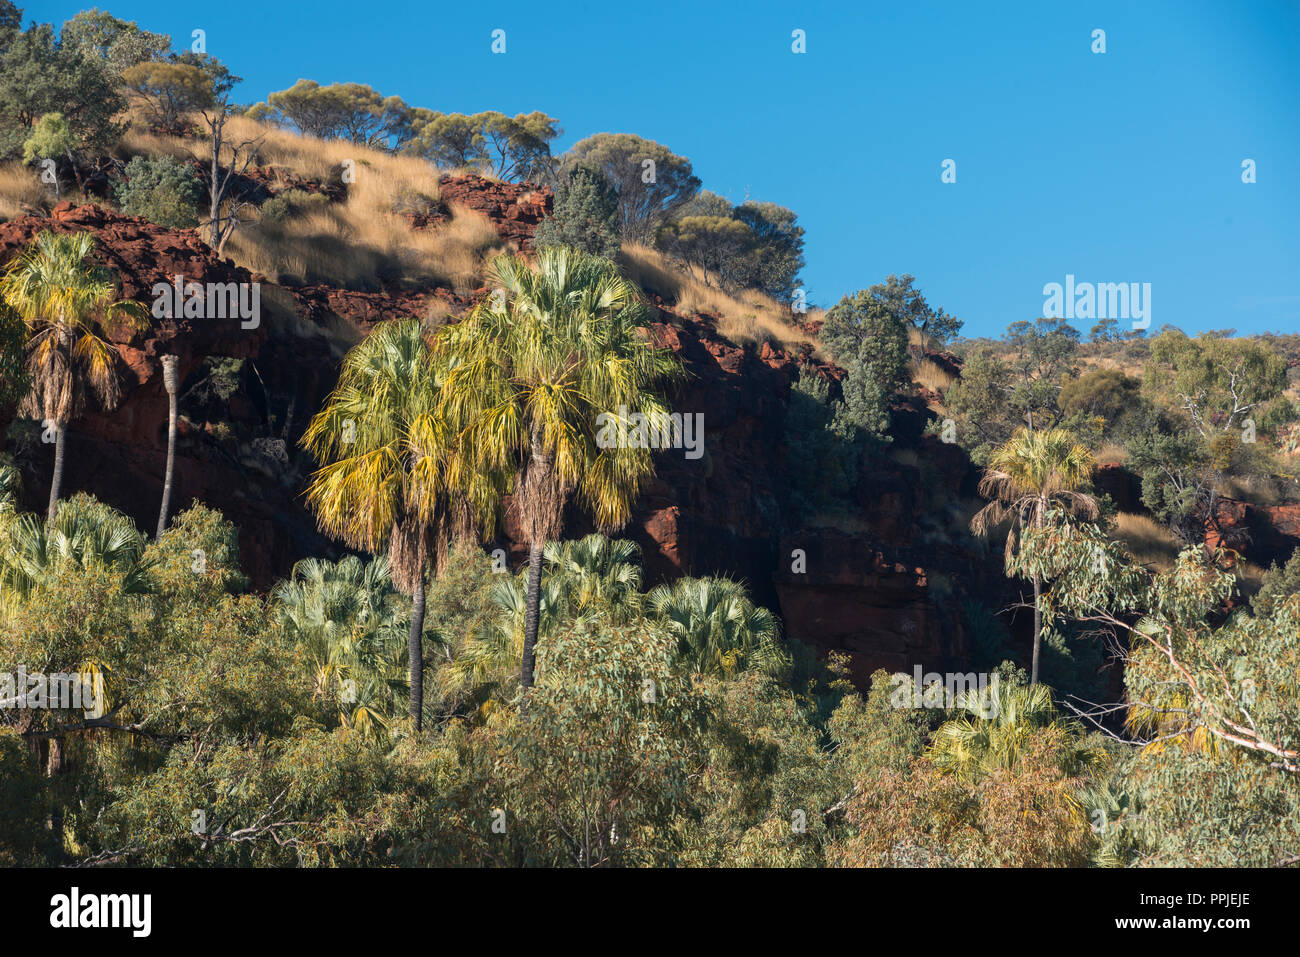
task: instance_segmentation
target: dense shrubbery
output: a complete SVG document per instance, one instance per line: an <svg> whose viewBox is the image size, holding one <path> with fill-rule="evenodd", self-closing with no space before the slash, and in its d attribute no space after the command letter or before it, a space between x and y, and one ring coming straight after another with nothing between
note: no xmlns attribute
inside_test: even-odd
<svg viewBox="0 0 1300 957"><path fill-rule="evenodd" d="M115 199L122 212L128 215L142 217L161 225L177 228L195 227L198 223L198 205L202 197L202 184L192 165L167 156L152 159L136 156L128 163L121 179L114 190Z"/></svg>
<svg viewBox="0 0 1300 957"><path fill-rule="evenodd" d="M896 678L878 671L865 698L844 682L835 658L809 674L789 665L805 651L774 637L774 623L724 609L744 596L727 584L684 580L660 598L641 592L633 548L597 537L549 548L535 684L522 711L518 683L519 605L492 595L519 585L474 549L458 549L429 587L427 730L417 735L406 718L400 654L409 611L388 583L386 562L307 563L265 601L242 591L234 529L216 513L196 505L155 543L147 543L123 516L85 496L64 501L51 531L23 517L5 519L0 659L7 670L98 671L105 683L103 717L66 710L3 710L0 756L5 797L0 859L14 863L282 864L1026 866L1132 863L1275 864L1294 849L1300 802L1286 749L1298 725L1293 684L1300 606L1290 595L1265 618L1239 613L1218 627L1206 620L1227 582L1214 570L1150 576L1089 528L1052 523L1029 533L1019 561L1053 579L1047 620L1106 614L1131 634L1129 727L1145 748L1119 744L1057 711L1050 690L1006 665L993 687L920 709ZM775 640L793 656L775 670L743 650ZM1234 708L1249 712L1255 749L1241 747ZM1095 548L1111 560L1103 576L1091 573ZM1187 672L1171 672L1167 650ZM1209 680L1225 668L1226 689Z"/></svg>

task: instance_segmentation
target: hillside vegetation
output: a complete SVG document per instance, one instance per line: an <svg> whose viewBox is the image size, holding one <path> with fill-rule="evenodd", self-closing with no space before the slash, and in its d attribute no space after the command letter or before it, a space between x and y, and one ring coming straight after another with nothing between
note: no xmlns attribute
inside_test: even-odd
<svg viewBox="0 0 1300 957"><path fill-rule="evenodd" d="M1300 337L1077 329L1059 320L1016 321L1000 339L962 339L963 320L928 300L914 275L888 275L819 310L805 297L803 229L792 209L708 192L685 156L631 133L596 133L553 155L559 122L545 113L443 113L357 83L298 83L244 106L228 66L98 10L23 30L20 10L0 0L0 212L6 252L0 284L0 652L0 864L48 866L953 867L1296 866L1300 846ZM195 315L160 315L141 300L162 265L236 277L237 294L266 288L267 322L196 303ZM724 553L750 523L768 582L691 566L689 555ZM86 492L86 466L122 470L148 526ZM236 510L258 524L253 553L288 539L295 553L256 591ZM631 539L648 500L676 570L651 577L652 555ZM227 514L177 491L208 468L235 488ZM864 619L841 646L828 636L831 604ZM803 587L805 643L781 617ZM692 542L682 515L704 513L715 541ZM854 658L872 651L892 667L854 674ZM268 534L298 508L317 526ZM162 496L139 505L155 462Z"/></svg>

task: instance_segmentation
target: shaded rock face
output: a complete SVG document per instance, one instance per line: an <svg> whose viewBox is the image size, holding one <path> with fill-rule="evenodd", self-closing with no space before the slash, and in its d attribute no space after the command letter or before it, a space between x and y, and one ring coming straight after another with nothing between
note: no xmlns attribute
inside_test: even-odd
<svg viewBox="0 0 1300 957"><path fill-rule="evenodd" d="M839 368L771 346L742 348L717 336L708 324L662 310L651 331L659 344L672 348L686 367L687 381L669 403L674 411L703 414L704 456L691 460L679 449L656 454L656 475L645 488L632 521L619 533L639 543L648 585L688 575L726 575L746 579L756 600L779 612L789 635L823 652L847 651L853 677L864 688L874 669L961 671L970 651L962 600L982 599L993 612L1013 602L999 559L962 534L933 534L935 525L964 525L964 516L939 516L935 489L972 496L978 475L962 449L921 434L929 416L920 402L900 399L893 410L894 449L916 458L913 466L886 455L864 457L853 491L852 531L816 526L790 528L793 472L785 426L788 396L802 365L834 382L844 375ZM564 534L574 536L592 531L581 515L571 513ZM519 543L518 527L508 521L506 535ZM516 543L511 557L522 560L526 547Z"/></svg>
<svg viewBox="0 0 1300 957"><path fill-rule="evenodd" d="M176 354L183 397L194 382L206 357L246 359L240 389L230 398L229 417L235 436L224 441L213 436L210 423L182 422L179 429L172 511L184 510L196 498L220 510L239 525L243 566L257 586L266 587L304 553L337 553L337 547L320 537L300 501L299 471L278 455L280 442L291 448L307 416L334 384L336 361L324 341L288 335L278 327L273 306L264 298L258 327L245 329L239 319L153 319L148 330L131 334L115 326L106 332L118 350L123 398L117 410L106 412L92 403L68 428L64 489L88 491L131 516L142 529L156 525L166 460L168 399L162 380L160 356ZM93 233L99 259L117 274L122 296L153 305L152 287L181 274L187 282L253 283L259 279L228 260L219 260L194 231L169 229L89 205L76 207L63 202L47 217L24 217L0 226L0 261L6 261L40 231ZM48 494L52 456L39 442L25 464L24 484L29 507L39 506ZM283 428L272 430L266 422L270 409L277 411ZM285 414L291 406L297 410L297 422ZM277 288L264 283L263 294Z"/></svg>
<svg viewBox="0 0 1300 957"><path fill-rule="evenodd" d="M1218 496L1215 500L1213 513L1205 519L1203 544L1209 549L1225 548L1239 552L1246 559L1265 568L1275 562L1283 565L1300 544L1300 503L1286 503L1270 506L1258 506L1226 496ZM1141 501L1141 478L1121 464L1104 463L1098 466L1093 480L1096 488L1112 497L1121 511L1150 515L1150 511Z"/></svg>
<svg viewBox="0 0 1300 957"><path fill-rule="evenodd" d="M1141 481L1139 477L1120 464L1110 463L1103 463L1098 465L1094 478L1094 484L1098 492L1110 495L1119 510L1136 514L1146 510L1141 501Z"/></svg>
<svg viewBox="0 0 1300 957"><path fill-rule="evenodd" d="M1221 496L1216 502L1214 514L1205 522L1205 547L1212 549L1220 547L1232 549L1242 553L1246 558L1265 568L1273 563L1284 564L1300 545L1300 503L1261 507Z"/></svg>

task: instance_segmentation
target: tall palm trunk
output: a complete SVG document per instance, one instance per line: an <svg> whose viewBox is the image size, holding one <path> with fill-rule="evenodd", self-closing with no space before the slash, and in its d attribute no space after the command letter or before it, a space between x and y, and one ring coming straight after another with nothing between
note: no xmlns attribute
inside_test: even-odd
<svg viewBox="0 0 1300 957"><path fill-rule="evenodd" d="M425 613L425 570L422 562L417 572L412 593L412 614L408 648L409 652L410 696L409 710L417 732L422 731L423 695L423 661L422 636Z"/></svg>
<svg viewBox="0 0 1300 957"><path fill-rule="evenodd" d="M1041 578L1036 575L1033 581L1034 586L1033 645L1031 673L1031 686L1038 682L1041 641Z"/></svg>
<svg viewBox="0 0 1300 957"><path fill-rule="evenodd" d="M55 518L64 471L64 452L66 425L56 421L55 454L47 516L47 520L52 522Z"/></svg>
<svg viewBox="0 0 1300 957"><path fill-rule="evenodd" d="M1035 575L1033 580L1034 588L1033 645L1031 668L1031 685L1036 685L1038 680L1041 643L1041 603L1042 581L1041 576ZM1038 505L1034 512L1033 524L1036 529L1041 529L1043 525L1043 519L1050 505L1050 501L1040 494Z"/></svg>
<svg viewBox="0 0 1300 957"><path fill-rule="evenodd" d="M177 371L178 357L171 355L162 357L163 380L169 399L168 449L164 482L156 537L161 538L166 528L173 483L175 451L178 411L178 376Z"/></svg>
<svg viewBox="0 0 1300 957"><path fill-rule="evenodd" d="M529 569L527 586L524 642L521 666L521 685L525 691L534 685L535 649L539 629L540 611L540 584L546 531L552 516L544 513L555 505L546 494L551 479L551 462L546 453L540 426L534 423L531 438L530 461L524 492L525 527L530 533Z"/></svg>
<svg viewBox="0 0 1300 957"><path fill-rule="evenodd" d="M543 558L543 542L531 542L530 547L526 600L525 631L521 670L521 685L526 690L534 686L535 656L535 648L539 626L540 602L540 582Z"/></svg>

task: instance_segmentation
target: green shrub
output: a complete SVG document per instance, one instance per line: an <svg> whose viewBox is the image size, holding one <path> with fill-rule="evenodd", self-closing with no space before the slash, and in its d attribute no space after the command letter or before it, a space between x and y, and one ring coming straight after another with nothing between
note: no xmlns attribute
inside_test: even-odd
<svg viewBox="0 0 1300 957"><path fill-rule="evenodd" d="M136 156L126 167L123 178L114 188L114 197L121 211L127 215L142 217L160 225L175 228L190 228L198 225L198 205L202 197L203 189L198 175L192 166L169 156L147 158Z"/></svg>

